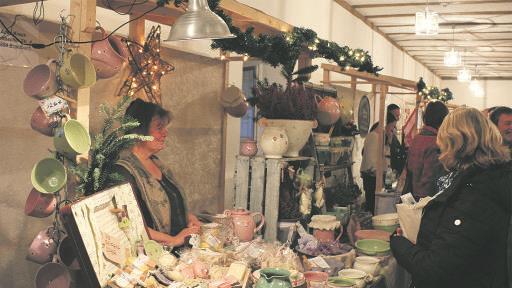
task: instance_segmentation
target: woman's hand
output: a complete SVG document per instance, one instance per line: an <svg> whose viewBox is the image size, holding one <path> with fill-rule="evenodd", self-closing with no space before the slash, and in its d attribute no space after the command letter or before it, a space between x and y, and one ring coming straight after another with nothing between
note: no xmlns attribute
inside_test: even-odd
<svg viewBox="0 0 512 288"><path fill-rule="evenodd" d="M176 236L173 237L175 243L171 243L174 244L171 246L180 246L184 244L185 244L186 238L191 235L194 234L199 234L200 230L200 228L199 226L195 226L193 227L189 227L185 228L179 232Z"/></svg>
<svg viewBox="0 0 512 288"><path fill-rule="evenodd" d="M188 227L199 227L203 224L194 214L190 213L189 212L188 219Z"/></svg>

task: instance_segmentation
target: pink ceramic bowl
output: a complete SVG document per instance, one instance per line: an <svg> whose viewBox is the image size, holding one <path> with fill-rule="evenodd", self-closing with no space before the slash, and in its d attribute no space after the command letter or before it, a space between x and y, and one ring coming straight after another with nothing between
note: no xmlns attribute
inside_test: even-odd
<svg viewBox="0 0 512 288"><path fill-rule="evenodd" d="M357 240L368 239L376 239L380 240L387 241L389 242L389 238L391 234L391 233L381 230L359 230L355 232L355 235Z"/></svg>
<svg viewBox="0 0 512 288"><path fill-rule="evenodd" d="M25 208L24 210L26 215L39 218L49 217L55 210L57 202L56 197L52 194L45 194L41 193L34 188L33 188L29 194L25 204Z"/></svg>

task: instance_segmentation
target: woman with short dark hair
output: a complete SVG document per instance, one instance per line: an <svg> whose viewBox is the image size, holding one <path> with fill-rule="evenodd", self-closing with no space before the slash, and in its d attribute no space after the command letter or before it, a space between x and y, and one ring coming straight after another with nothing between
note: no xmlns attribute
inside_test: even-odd
<svg viewBox="0 0 512 288"><path fill-rule="evenodd" d="M160 106L151 102L147 102L137 99L131 102L125 113L125 117L129 117L139 122L139 126L128 132L154 137L152 141L145 141L137 144L129 151L124 151L117 163L118 170L132 186L142 212L151 239L173 247L182 246L185 242L185 238L192 234L198 234L200 222L194 215L188 212L185 196L174 179L171 172L158 158L155 154L165 148L165 140L168 134L168 125L171 119L171 113Z"/></svg>

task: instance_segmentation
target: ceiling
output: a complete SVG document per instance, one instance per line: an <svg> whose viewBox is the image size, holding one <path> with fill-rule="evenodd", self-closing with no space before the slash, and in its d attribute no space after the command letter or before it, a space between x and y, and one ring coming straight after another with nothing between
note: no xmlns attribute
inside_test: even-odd
<svg viewBox="0 0 512 288"><path fill-rule="evenodd" d="M471 69L475 77L492 79L507 79L512 80L512 0L437 0L429 1L429 9L439 13L440 30L439 35L429 36L421 36L415 35L415 13L425 9L426 1L410 0L336 0L337 3L347 8L354 14L427 67L438 76L444 79L455 78L460 67L451 68L443 66L443 54L454 45L456 50L464 51L463 60L467 68ZM475 76L475 64L478 72Z"/></svg>

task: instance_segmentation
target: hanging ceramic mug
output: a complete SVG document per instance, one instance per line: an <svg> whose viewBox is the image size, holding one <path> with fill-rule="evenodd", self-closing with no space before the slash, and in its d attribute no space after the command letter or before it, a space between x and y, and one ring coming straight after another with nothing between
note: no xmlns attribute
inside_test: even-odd
<svg viewBox="0 0 512 288"><path fill-rule="evenodd" d="M49 226L38 233L29 246L28 253L26 257L27 260L40 264L51 262L53 258L53 256L57 251L57 244L59 239L59 235L61 232L55 230L53 226Z"/></svg>
<svg viewBox="0 0 512 288"><path fill-rule="evenodd" d="M111 36L104 40L93 43L91 47L91 59L96 71L97 78L110 78L119 72L128 59L128 52L126 46L118 36ZM105 38L108 35L102 27L97 28L101 31L101 39Z"/></svg>
<svg viewBox="0 0 512 288"><path fill-rule="evenodd" d="M79 121L72 119L67 118L65 121L63 118L63 124L55 130L54 141L54 145L57 151L64 155L70 159L74 159L79 154L83 154L88 152L90 148L91 144L91 140L90 136L88 132L85 128Z"/></svg>
<svg viewBox="0 0 512 288"><path fill-rule="evenodd" d="M60 242L58 246L57 252L58 258L62 264L69 268L67 269L75 270L79 270L80 266L78 260L77 255L75 252L75 244L72 238L66 235Z"/></svg>
<svg viewBox="0 0 512 288"><path fill-rule="evenodd" d="M88 57L82 54L69 51L65 53L62 65L59 70L61 78L64 84L76 89L81 88L86 88L92 86L96 81L96 72L94 66L91 61Z"/></svg>
<svg viewBox="0 0 512 288"><path fill-rule="evenodd" d="M246 101L243 101L238 104L234 106L230 106L224 107L224 108L226 112L227 113L233 117L237 118L241 118L242 117L247 113L249 105L248 104Z"/></svg>
<svg viewBox="0 0 512 288"><path fill-rule="evenodd" d="M55 195L51 194L47 194L41 193L34 188L33 188L29 194L26 201L24 210L26 215L39 218L49 217L55 210L57 202Z"/></svg>
<svg viewBox="0 0 512 288"><path fill-rule="evenodd" d="M58 91L58 86L56 76L56 66L55 59L51 59L45 64L41 64L36 66L29 71L24 80L23 85L24 92L29 96L39 99L50 96L54 94Z"/></svg>
<svg viewBox="0 0 512 288"><path fill-rule="evenodd" d="M67 288L71 287L71 276L67 268L63 264L51 262L40 267L36 273L35 280L35 288Z"/></svg>
<svg viewBox="0 0 512 288"><path fill-rule="evenodd" d="M53 114L48 117L39 106L33 113L30 122L31 128L36 131L42 134L50 137L54 136L54 130L58 125L60 121L61 117L57 114Z"/></svg>
<svg viewBox="0 0 512 288"><path fill-rule="evenodd" d="M54 193L60 190L66 183L67 179L67 175L66 170L64 166L61 162L54 158L45 158L36 163L33 168L31 172L31 181L34 188L38 191L42 193Z"/></svg>

